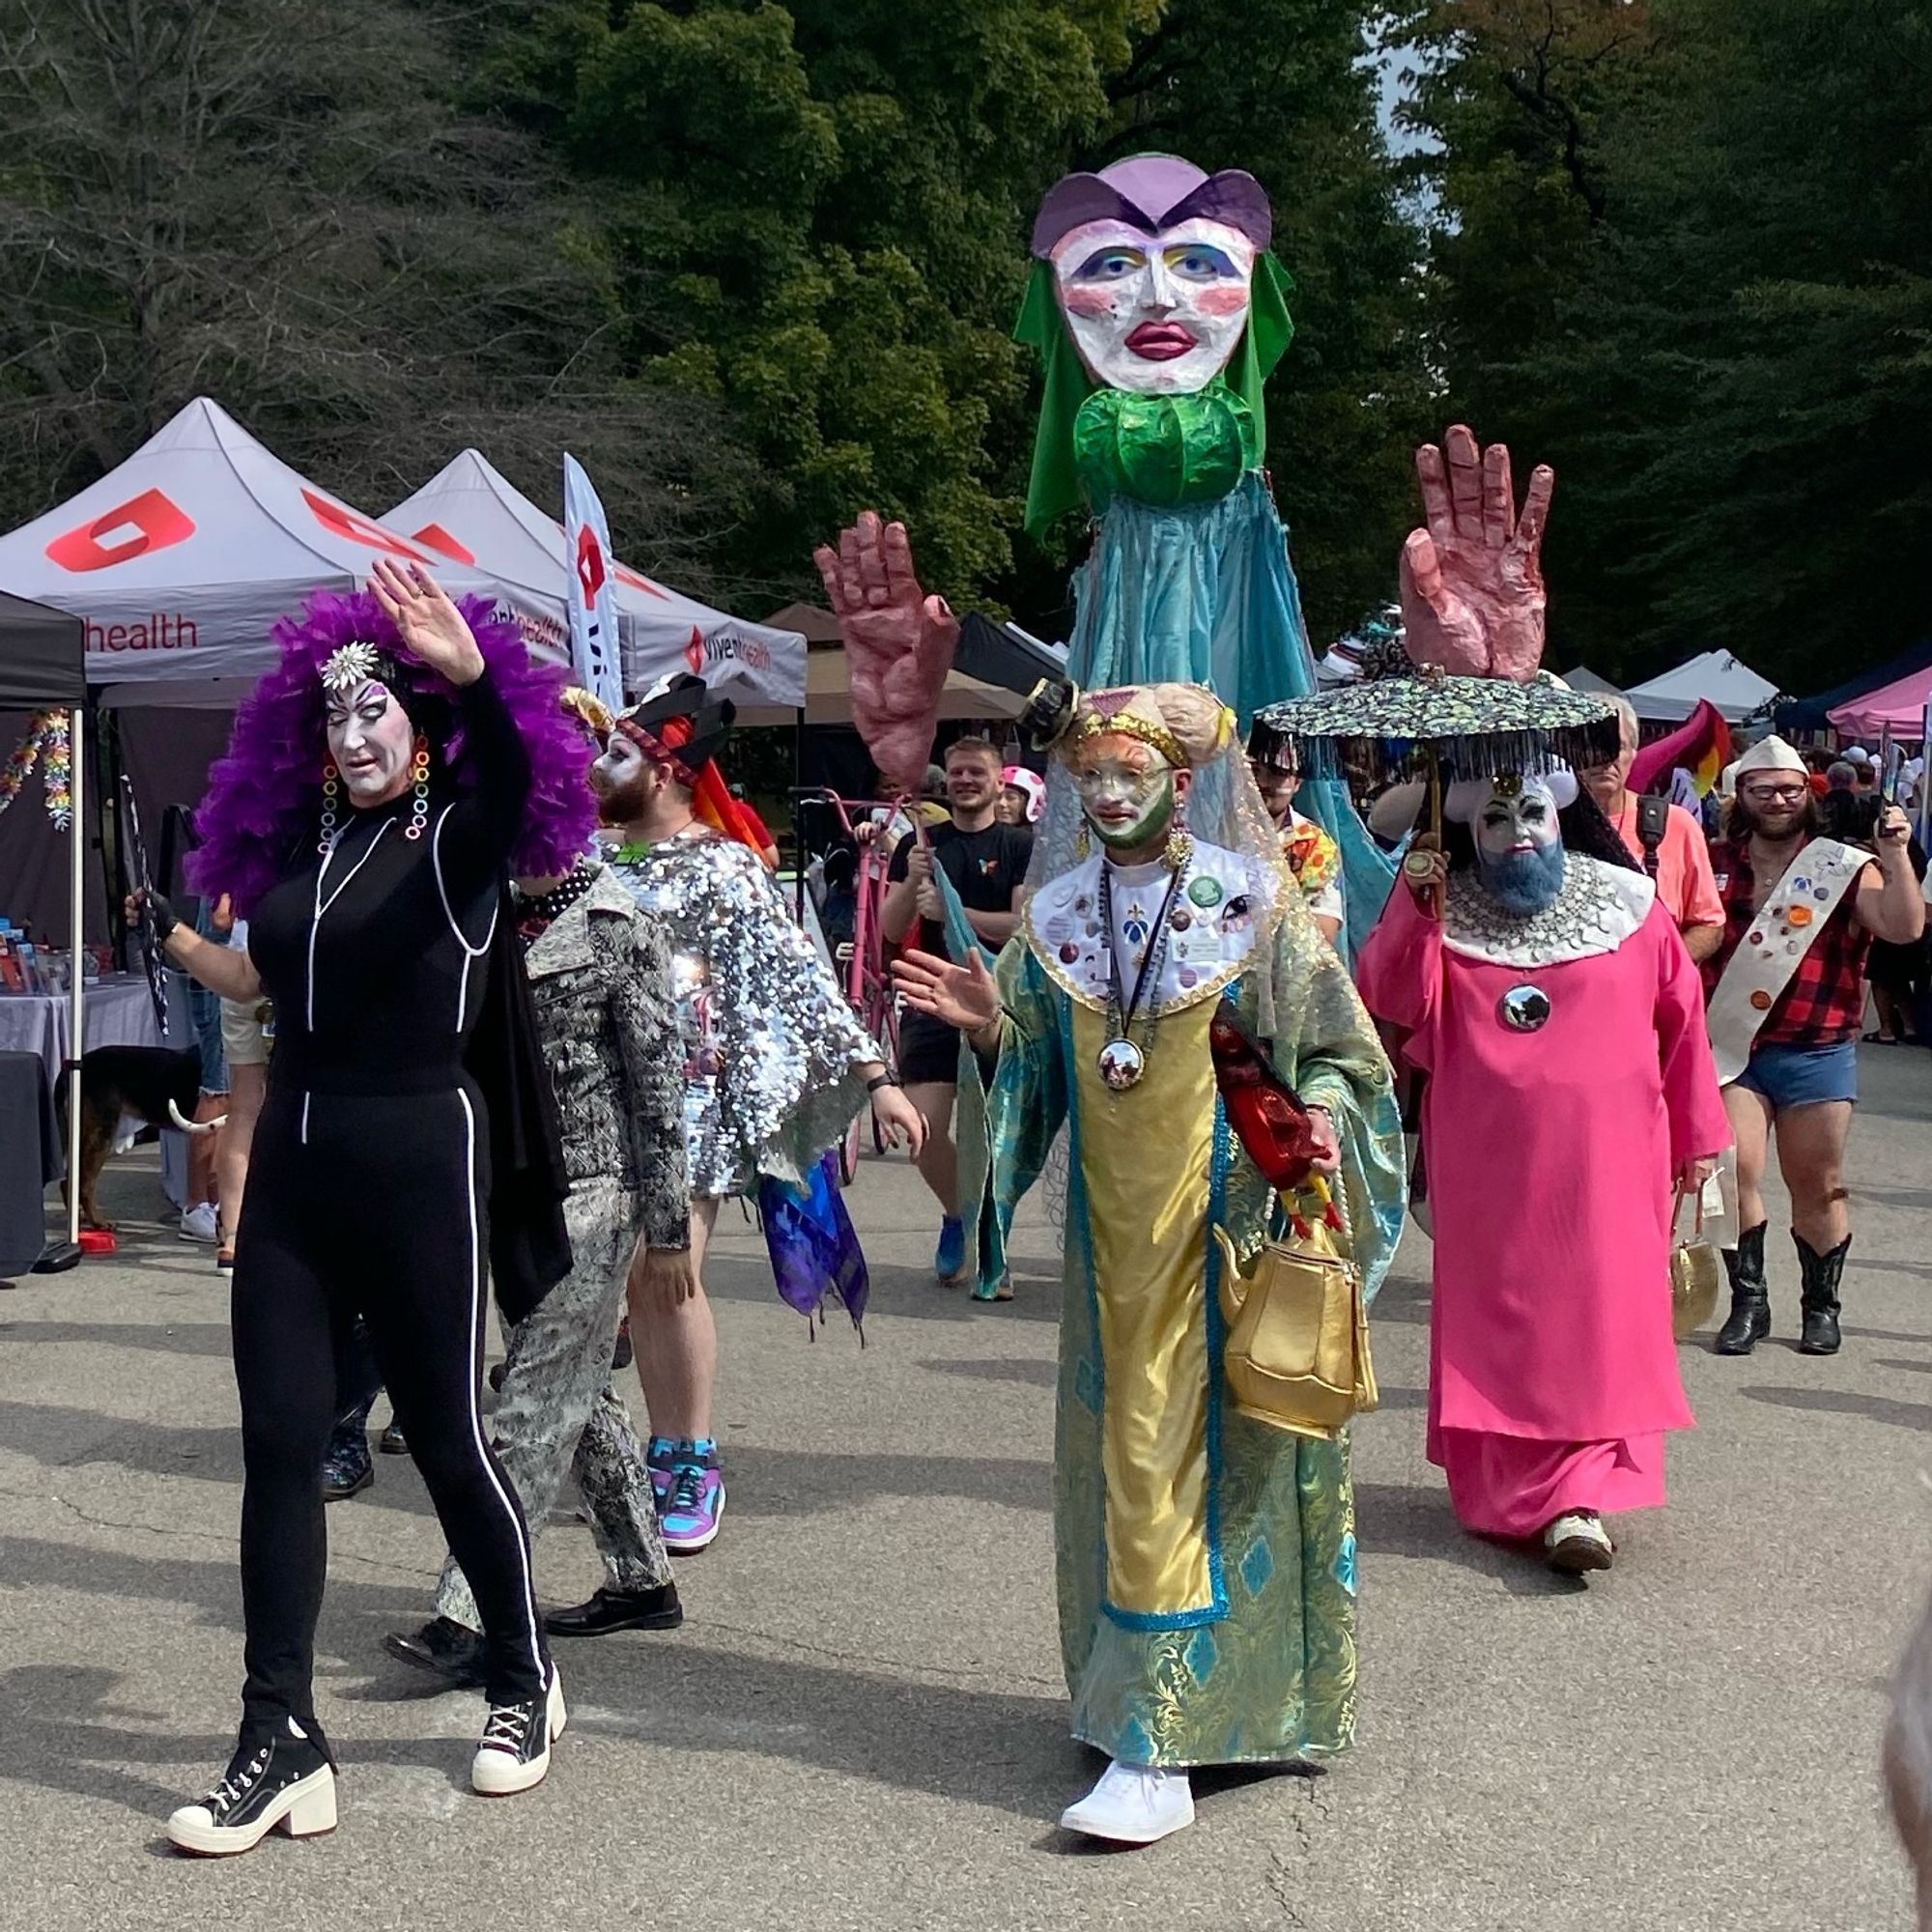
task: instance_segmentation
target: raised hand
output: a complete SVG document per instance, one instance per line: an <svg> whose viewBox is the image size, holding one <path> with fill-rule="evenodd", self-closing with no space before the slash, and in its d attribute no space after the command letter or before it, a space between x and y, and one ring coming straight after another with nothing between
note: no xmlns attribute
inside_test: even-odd
<svg viewBox="0 0 1932 1932"><path fill-rule="evenodd" d="M413 657L456 686L466 686L481 675L485 665L471 629L453 602L422 566L412 563L407 573L391 558L378 557L368 586L395 626L405 647Z"/></svg>
<svg viewBox="0 0 1932 1932"><path fill-rule="evenodd" d="M1517 515L1508 450L1498 442L1482 451L1471 429L1460 423L1449 430L1442 445L1425 444L1416 453L1427 527L1410 532L1400 562L1400 590L1408 654L1415 663L1457 674L1499 676L1525 683L1536 674L1544 652L1547 595L1540 566L1540 550L1554 482L1553 469L1542 465L1534 470L1520 521Z"/></svg>
<svg viewBox="0 0 1932 1932"><path fill-rule="evenodd" d="M908 1004L956 1029L970 1034L989 1031L1000 1019L1001 1008L997 986L976 948L963 965L956 965L944 957L915 950L903 953L893 965L895 980Z"/></svg>
<svg viewBox="0 0 1932 1932"><path fill-rule="evenodd" d="M837 549L823 545L813 554L846 650L855 725L887 781L903 792L917 793L928 763L940 695L952 663L960 626L943 598L925 595L917 580L904 525L885 523L868 509L840 535Z"/></svg>

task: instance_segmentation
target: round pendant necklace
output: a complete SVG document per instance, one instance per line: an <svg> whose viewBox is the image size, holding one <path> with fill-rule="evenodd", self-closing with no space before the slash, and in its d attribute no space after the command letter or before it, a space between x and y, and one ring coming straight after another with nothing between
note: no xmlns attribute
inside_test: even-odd
<svg viewBox="0 0 1932 1932"><path fill-rule="evenodd" d="M1109 988L1105 1040L1096 1057L1096 1067L1107 1088L1120 1093L1137 1085L1143 1076L1151 1037L1151 1010L1143 1015L1143 1003L1157 978L1165 955L1173 905L1182 886L1184 867L1174 872L1141 957L1130 998L1124 996L1112 907L1111 867L1103 862L1100 870L1097 910L1100 932L1109 953ZM1137 1016L1143 1018L1141 1041L1137 1043L1131 1036Z"/></svg>

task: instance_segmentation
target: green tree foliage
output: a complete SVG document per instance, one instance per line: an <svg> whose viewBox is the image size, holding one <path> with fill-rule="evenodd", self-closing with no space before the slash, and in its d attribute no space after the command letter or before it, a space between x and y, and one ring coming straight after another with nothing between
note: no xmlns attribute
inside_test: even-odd
<svg viewBox="0 0 1932 1932"><path fill-rule="evenodd" d="M621 308L602 234L532 141L497 121L455 111L455 51L420 9L398 0L0 0L0 519L32 516L119 462L195 393L213 394L300 469L378 512L469 442L478 444L539 500L557 501L559 453L569 445L610 480L612 515L654 554L699 570L705 513L724 488L713 411L696 400L625 383L609 347Z"/></svg>
<svg viewBox="0 0 1932 1932"><path fill-rule="evenodd" d="M995 420L1019 409L1028 371L1007 334L1024 276L1023 240L1034 195L1105 117L1105 74L1125 61L1137 0L970 0L927 8L871 0L798 0L790 7L724 0L670 5L568 1L504 17L480 82L488 99L551 136L582 179L593 182L628 292L666 297L632 308L626 349L639 374L724 403L759 464L728 547L734 568L774 594L805 584L810 549L866 502L912 521L932 581L965 591L1007 568L1018 510L993 449Z"/></svg>
<svg viewBox="0 0 1932 1932"><path fill-rule="evenodd" d="M1412 25L1442 60L1420 99L1421 118L1444 145L1433 298L1455 406L1530 457L1554 461L1561 479L1548 548L1556 657L1633 678L1701 649L1726 647L1793 690L1814 689L1899 649L1931 622L1919 564L1932 499L1924 454L1932 425L1932 16L1911 0L1492 0L1412 10Z"/></svg>
<svg viewBox="0 0 1932 1932"><path fill-rule="evenodd" d="M1154 146L1255 172L1276 195L1282 250L1297 277L1297 341L1276 384L1274 469L1320 637L1386 597L1406 504L1406 448L1422 420L1413 238L1378 134L1360 9L1304 0L962 0L930 9L868 0L648 5L565 0L531 16L504 15L481 81L486 99L553 138L598 189L631 288L675 291L628 340L639 372L726 403L760 463L732 548L733 567L774 593L807 587L810 548L867 503L909 520L929 580L956 597L991 591L1027 611L1058 608L1077 530L1043 556L1015 538L1032 440L1034 373L1009 340L1037 198L1063 171Z"/></svg>
<svg viewBox="0 0 1932 1932"><path fill-rule="evenodd" d="M1017 536L1034 424L1036 371L1011 338L1037 198L1062 172L1152 146L1256 172L1272 192L1299 333L1272 387L1271 462L1320 642L1386 596L1409 497L1406 446L1429 424L1410 230L1378 129L1361 7L1303 0L492 0L444 11L408 0L0 0L0 517L31 515L118 461L193 393L213 393L298 465L370 509L394 500L465 442L475 442L539 500L555 501L555 456L572 447L596 474L622 547L663 573L748 608L812 590L810 549L867 503L908 518L932 583L957 598L997 597L1051 629L1081 530L1045 554Z"/></svg>

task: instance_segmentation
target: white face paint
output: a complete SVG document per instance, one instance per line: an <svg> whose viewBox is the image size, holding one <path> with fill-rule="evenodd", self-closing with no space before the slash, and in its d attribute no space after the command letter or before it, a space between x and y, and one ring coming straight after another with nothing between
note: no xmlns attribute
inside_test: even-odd
<svg viewBox="0 0 1932 1932"><path fill-rule="evenodd" d="M610 734L604 751L591 766L590 782L594 792L607 797L635 783L644 776L649 763L640 748L624 732L613 729Z"/></svg>
<svg viewBox="0 0 1932 1932"><path fill-rule="evenodd" d="M369 681L351 694L328 693L326 699L327 741L329 753L340 773L352 806L364 809L385 803L401 794L409 782L415 732L406 710L382 682Z"/></svg>
<svg viewBox="0 0 1932 1932"><path fill-rule="evenodd" d="M1542 851L1560 839L1560 827L1556 804L1548 790L1531 781L1512 795L1494 792L1482 808L1475 822L1474 835L1480 853L1494 860L1511 853Z"/></svg>
<svg viewBox="0 0 1932 1932"><path fill-rule="evenodd" d="M1110 850L1136 851L1163 834L1173 816L1176 800L1173 770L1157 752L1136 739L1121 734L1098 734L1074 752L1067 768L1091 829Z"/></svg>
<svg viewBox="0 0 1932 1932"><path fill-rule="evenodd" d="M1094 380L1114 389L1157 394L1196 393L1227 366L1248 320L1255 247L1245 235L1224 224L1196 216L1151 237L1121 220L1100 220L1073 229L1053 248L1052 260L1061 306L1079 355Z"/></svg>

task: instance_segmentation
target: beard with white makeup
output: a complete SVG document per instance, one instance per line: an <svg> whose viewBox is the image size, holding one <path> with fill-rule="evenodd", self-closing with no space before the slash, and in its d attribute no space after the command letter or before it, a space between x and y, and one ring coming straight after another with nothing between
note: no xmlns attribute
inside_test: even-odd
<svg viewBox="0 0 1932 1932"><path fill-rule="evenodd" d="M616 828L634 824L642 818L657 796L662 784L660 771L627 734L613 729L590 770L589 781L602 826Z"/></svg>
<svg viewBox="0 0 1932 1932"><path fill-rule="evenodd" d="M1475 808L1470 827L1475 846L1477 875L1485 891L1507 912L1523 918L1543 910L1555 900L1567 877L1558 795L1573 803L1577 795L1576 780L1565 772L1552 784L1537 779L1498 781Z"/></svg>

